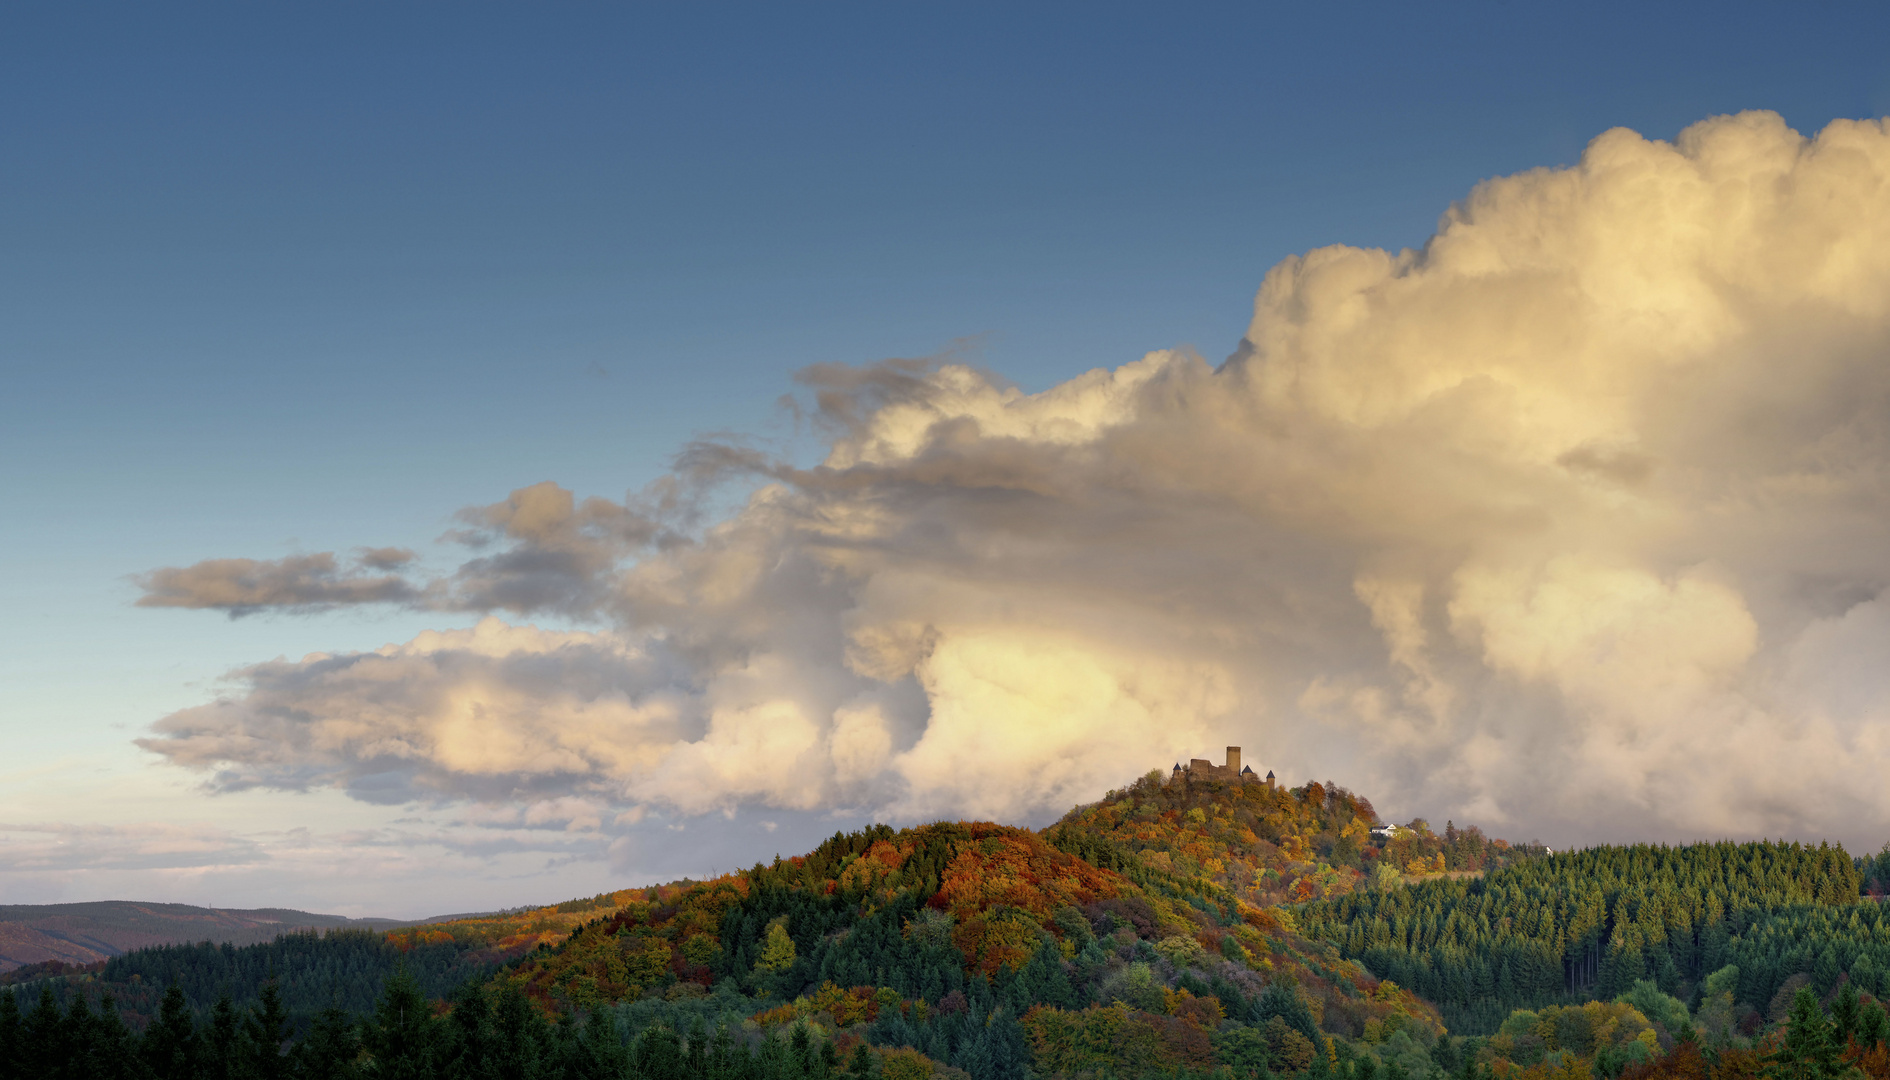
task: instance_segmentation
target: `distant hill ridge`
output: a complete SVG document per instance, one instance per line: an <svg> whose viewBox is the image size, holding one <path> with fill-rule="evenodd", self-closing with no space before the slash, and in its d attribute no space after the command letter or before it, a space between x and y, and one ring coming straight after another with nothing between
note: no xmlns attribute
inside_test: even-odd
<svg viewBox="0 0 1890 1080"><path fill-rule="evenodd" d="M0 972L51 961L82 965L125 954L130 950L168 944L206 941L244 945L264 943L290 931L346 929L385 931L415 924L411 921L371 918L359 919L287 909L217 909L182 904L127 901L92 902L42 905L0 905Z"/></svg>

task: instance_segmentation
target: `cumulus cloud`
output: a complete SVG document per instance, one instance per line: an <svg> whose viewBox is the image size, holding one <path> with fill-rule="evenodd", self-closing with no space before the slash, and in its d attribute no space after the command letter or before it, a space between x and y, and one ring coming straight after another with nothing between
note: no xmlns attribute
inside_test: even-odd
<svg viewBox="0 0 1890 1080"><path fill-rule="evenodd" d="M830 442L820 464L802 468L739 445L707 443L686 450L670 493L744 476L752 494L725 519L682 530L645 496L616 505L544 484L464 515L464 541L497 547L420 591L449 608L593 617L594 632L561 634L493 620L375 651L272 662L238 672L228 698L166 717L143 745L227 788L341 786L363 798L591 805L570 822L646 806L688 815L743 806L1040 820L1143 771L1235 743L1290 782L1331 777L1370 794L1380 806L1560 839L1814 832L1860 842L1890 815L1890 794L1877 779L1890 721L1881 672L1890 628L1890 133L1881 122L1836 122L1808 140L1767 112L1704 120L1668 144L1619 129L1597 137L1576 166L1487 180L1449 211L1421 251L1329 247L1284 260L1265 276L1241 347L1218 368L1187 352L1160 352L1029 395L959 363L814 368L803 376Z"/></svg>
<svg viewBox="0 0 1890 1080"><path fill-rule="evenodd" d="M546 612L580 616L595 614L612 592L621 560L669 536L661 520L665 510L673 510L673 485L657 484L649 507L639 508L594 497L578 503L572 493L553 483L545 482L515 491L503 502L461 511L457 517L468 527L449 533L450 538L476 550L499 549L465 562L444 586L449 597L439 605L474 611L504 610L522 614Z"/></svg>
<svg viewBox="0 0 1890 1080"><path fill-rule="evenodd" d="M469 794L494 801L564 793L628 774L637 763L653 761L679 737L677 691L666 684L663 661L614 637L584 633L551 633L487 618L470 630L425 633L410 642L372 652L265 662L236 673L245 688L241 697L178 711L155 724L155 737L139 743L183 765L214 770L213 783L221 789L341 787L367 801L396 803L433 795Z"/></svg>

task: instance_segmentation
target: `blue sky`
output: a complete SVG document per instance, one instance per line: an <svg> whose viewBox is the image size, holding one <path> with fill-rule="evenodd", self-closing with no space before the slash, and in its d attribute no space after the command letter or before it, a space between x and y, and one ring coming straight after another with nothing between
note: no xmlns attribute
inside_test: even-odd
<svg viewBox="0 0 1890 1080"><path fill-rule="evenodd" d="M661 475L679 446L703 432L740 431L807 456L821 445L777 404L805 365L956 353L1031 390L1186 344L1216 364L1241 340L1261 275L1284 256L1334 242L1393 249L1424 243L1444 210L1483 178L1575 162L1590 138L1619 125L1662 140L1712 114L1770 108L1807 134L1835 118L1890 114L1890 10L1876 4L1488 4L1416 5L655 5L10 5L0 16L0 492L0 735L0 824L189 822L236 832L260 822L284 836L316 817L383 829L392 812L328 795L197 795L194 777L130 746L153 720L210 697L224 671L275 656L370 648L474 617L361 610L308 617L135 609L132 574L209 559L402 544L450 569L434 542L459 510L539 481L616 499ZM317 864L252 876L61 851L15 867L0 899L17 902L139 894L234 906L268 903L393 914L558 899L628 880L704 870L652 840L644 863L520 862L453 890L392 893L364 881L336 886ZM740 814L710 844L725 866L792 844L739 828Z"/></svg>

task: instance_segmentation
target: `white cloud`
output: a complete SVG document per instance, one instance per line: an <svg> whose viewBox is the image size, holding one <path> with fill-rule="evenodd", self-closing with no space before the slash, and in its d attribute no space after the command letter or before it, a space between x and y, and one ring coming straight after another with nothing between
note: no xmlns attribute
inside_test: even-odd
<svg viewBox="0 0 1890 1080"><path fill-rule="evenodd" d="M959 364L822 367L802 373L833 441L819 467L799 469L738 446L691 446L673 482L619 506L542 485L466 515L477 541L510 546L420 590L464 609L597 615L605 629L563 635L491 621L369 653L263 664L241 672L229 699L169 716L146 746L227 786L341 786L363 797L596 807L558 820L584 824L633 807L693 815L743 806L1041 819L1170 760L1241 742L1258 769L1345 781L1383 805L1573 839L1815 831L1857 842L1890 817L1881 762L1883 596L1890 571L1890 135L1880 123L1839 122L1807 140L1766 112L1695 124L1670 145L1616 129L1597 138L1577 166L1488 180L1450 211L1421 252L1329 247L1281 262L1263 280L1242 348L1218 370L1191 354L1161 352L1027 395ZM758 481L746 503L720 523L684 530L694 491L732 476Z"/></svg>
<svg viewBox="0 0 1890 1080"><path fill-rule="evenodd" d="M835 711L830 750L836 782L844 786L876 777L887 765L893 746L892 733L883 710L875 702L862 705L842 707Z"/></svg>
<svg viewBox="0 0 1890 1080"><path fill-rule="evenodd" d="M894 764L909 786L911 814L950 812L1012 820L1083 802L1195 747L1202 753L1215 736L1210 722L1224 719L1235 703L1230 677L1216 664L1155 655L1103 652L1095 642L1027 627L979 627L945 633L921 666L920 678L934 709L923 737Z"/></svg>
<svg viewBox="0 0 1890 1080"><path fill-rule="evenodd" d="M665 684L663 664L611 635L549 632L487 618L470 630L423 633L412 641L371 652L268 662L235 673L241 694L173 714L155 725L155 737L140 742L182 765L213 771L210 783L217 789L343 787L362 798L392 803L430 795L512 799L575 788L611 790L642 764L658 760L683 732L677 693Z"/></svg>

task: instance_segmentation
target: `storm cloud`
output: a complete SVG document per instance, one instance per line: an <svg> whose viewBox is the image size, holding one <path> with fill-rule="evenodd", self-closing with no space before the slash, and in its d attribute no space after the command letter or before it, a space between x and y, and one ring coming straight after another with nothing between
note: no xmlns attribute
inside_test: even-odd
<svg viewBox="0 0 1890 1080"><path fill-rule="evenodd" d="M822 367L803 374L829 442L822 462L806 469L732 443L690 447L669 486L617 504L542 484L461 516L474 557L438 580L236 560L152 573L143 604L249 610L358 602L589 619L590 631L554 632L496 618L374 651L273 662L238 671L228 697L163 718L143 745L224 788L338 786L369 800L435 799L695 814L740 807L1041 820L1146 771L1235 742L1290 783L1329 777L1369 794L1382 809L1477 821L1503 834L1583 840L1812 833L1874 845L1890 814L1881 773L1890 736L1890 155L1884 123L1838 121L1810 140L1760 112L1704 120L1667 144L1619 128L1594 139L1577 165L1485 181L1449 211L1421 251L1328 247L1285 260L1265 275L1241 347L1219 367L1187 352L1160 352L1029 395L960 363ZM731 479L749 482L747 501L719 521L684 523L684 493Z"/></svg>

